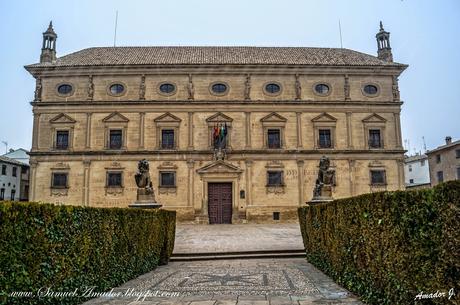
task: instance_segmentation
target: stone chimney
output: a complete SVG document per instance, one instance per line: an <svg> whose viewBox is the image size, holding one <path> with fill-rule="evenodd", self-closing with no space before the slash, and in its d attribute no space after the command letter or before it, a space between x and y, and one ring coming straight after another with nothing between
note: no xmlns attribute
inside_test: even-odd
<svg viewBox="0 0 460 305"><path fill-rule="evenodd" d="M448 136L445 138L446 144L447 145L448 145L452 143L452 137Z"/></svg>

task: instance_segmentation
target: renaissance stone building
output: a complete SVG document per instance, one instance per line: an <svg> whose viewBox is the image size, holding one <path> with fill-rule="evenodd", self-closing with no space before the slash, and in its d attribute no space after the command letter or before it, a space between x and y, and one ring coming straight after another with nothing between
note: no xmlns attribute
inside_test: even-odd
<svg viewBox="0 0 460 305"><path fill-rule="evenodd" d="M393 62L388 33L381 27L377 35L378 57L347 49L292 47L102 47L84 49L62 57L56 58L56 35L51 24L44 34L40 63L25 66L36 80L35 98L32 103L34 119L31 158L31 200L100 207L126 207L136 200L136 185L134 179L138 161L144 158L148 160L157 200L166 208L176 210L180 219L211 223L257 221L286 221L296 218L296 209L312 198L320 157L326 155L336 173L333 198L341 198L374 191L404 189L403 152L400 124L401 104L397 78L408 66ZM215 127L226 125L226 147L222 154L215 154L213 139Z"/></svg>

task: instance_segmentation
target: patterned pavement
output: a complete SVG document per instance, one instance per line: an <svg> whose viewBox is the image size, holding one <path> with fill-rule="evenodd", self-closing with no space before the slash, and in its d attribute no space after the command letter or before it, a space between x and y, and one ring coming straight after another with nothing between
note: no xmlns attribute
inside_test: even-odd
<svg viewBox="0 0 460 305"><path fill-rule="evenodd" d="M311 265L303 258L261 258L257 259L210 260L187 262L171 262L124 284L113 291L119 295L89 300L84 305L142 305L165 304L210 305L228 304L249 305L275 305L294 304L298 305L315 304L363 304L354 296L336 284L328 277ZM220 253L242 251L281 250L299 249L303 248L302 240L298 224L277 224L271 225L245 224L243 225L178 225L176 233L175 253Z"/></svg>

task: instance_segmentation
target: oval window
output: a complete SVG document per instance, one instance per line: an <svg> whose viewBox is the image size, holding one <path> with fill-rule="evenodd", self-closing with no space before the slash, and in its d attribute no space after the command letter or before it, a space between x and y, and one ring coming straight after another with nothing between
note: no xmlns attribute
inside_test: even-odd
<svg viewBox="0 0 460 305"><path fill-rule="evenodd" d="M364 92L369 95L376 95L378 91L378 90L377 86L373 85L366 85L364 88Z"/></svg>
<svg viewBox="0 0 460 305"><path fill-rule="evenodd" d="M63 95L67 95L71 94L72 90L72 86L69 84L63 84L59 86L58 89L57 88L59 94Z"/></svg>
<svg viewBox="0 0 460 305"><path fill-rule="evenodd" d="M110 86L110 93L114 95L119 95L123 93L124 91L124 86L121 84L114 84Z"/></svg>
<svg viewBox="0 0 460 305"><path fill-rule="evenodd" d="M212 85L212 90L214 93L221 94L226 92L227 90L227 85L226 85L222 83L217 83Z"/></svg>
<svg viewBox="0 0 460 305"><path fill-rule="evenodd" d="M159 88L162 93L170 94L171 93L175 91L175 86L173 84L169 83L163 83L165 84L161 84Z"/></svg>
<svg viewBox="0 0 460 305"><path fill-rule="evenodd" d="M271 93L269 94L274 94L279 93L281 89L280 85L273 83L269 83L271 84L267 84L265 87L266 92Z"/></svg>
<svg viewBox="0 0 460 305"><path fill-rule="evenodd" d="M319 94L325 95L329 93L329 89L330 90L328 85L324 84L317 84L315 87L315 91Z"/></svg>

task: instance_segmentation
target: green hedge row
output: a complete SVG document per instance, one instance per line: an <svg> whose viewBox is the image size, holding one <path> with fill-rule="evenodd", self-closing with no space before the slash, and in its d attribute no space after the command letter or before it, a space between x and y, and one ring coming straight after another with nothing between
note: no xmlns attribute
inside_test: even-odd
<svg viewBox="0 0 460 305"><path fill-rule="evenodd" d="M460 181L452 181L437 186L432 189L413 191L379 192L334 201L326 204L299 208L299 219L308 260L331 277L338 283L359 295L362 300L370 304L459 304L460 296ZM446 292L452 288L456 296L449 301L447 297L432 299L415 300L416 296L422 293Z"/></svg>
<svg viewBox="0 0 460 305"><path fill-rule="evenodd" d="M160 210L148 210L109 208L96 208L73 206L61 206L37 203L0 202L0 304L78 304L89 299L78 297L56 298L37 298L38 289L49 286L53 291L68 292L77 289L80 295L85 287L97 286L94 291L103 292L115 287L137 276L150 271L161 263L167 263L173 249L175 234L175 212ZM15 292L34 292L34 297L12 297L10 293Z"/></svg>

